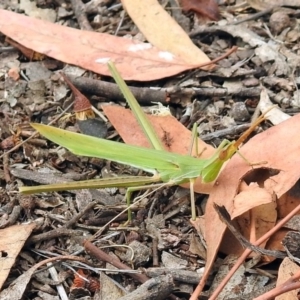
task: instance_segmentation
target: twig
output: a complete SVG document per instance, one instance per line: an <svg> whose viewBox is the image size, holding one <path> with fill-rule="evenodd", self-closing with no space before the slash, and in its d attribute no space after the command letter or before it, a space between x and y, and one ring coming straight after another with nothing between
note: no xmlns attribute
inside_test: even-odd
<svg viewBox="0 0 300 300"><path fill-rule="evenodd" d="M152 263L154 267L158 267L159 266L158 251L158 238L154 237L152 239L152 249L153 263Z"/></svg>
<svg viewBox="0 0 300 300"><path fill-rule="evenodd" d="M173 281L173 277L169 274L167 275L162 275L150 279L135 290L129 294L126 295L120 298L120 300L133 300L131 299L140 300L163 300L167 299L171 292L175 289L175 285Z"/></svg>
<svg viewBox="0 0 300 300"><path fill-rule="evenodd" d="M31 238L27 240L26 245L27 243L30 244L40 242L45 240L49 240L55 238L63 236L71 236L69 237L81 236L83 233L77 230L72 230L64 228L58 228L44 233L32 236Z"/></svg>
<svg viewBox="0 0 300 300"><path fill-rule="evenodd" d="M228 135L236 135L248 129L251 125L252 124L248 123L246 124L239 125L235 126L232 126L232 127L220 130L204 135L202 135L200 136L201 140L206 141L208 141L217 138L221 138Z"/></svg>
<svg viewBox="0 0 300 300"><path fill-rule="evenodd" d="M248 17L241 20L235 21L237 22L229 23L229 25L237 25L248 21L255 20L265 15L270 13L277 7L279 6L275 6L273 7L267 8L267 9L251 15L251 16Z"/></svg>
<svg viewBox="0 0 300 300"><path fill-rule="evenodd" d="M120 17L121 17L117 27L115 31L114 35L117 36L120 29L124 21L125 15L126 15L126 11L124 10L120 13Z"/></svg>
<svg viewBox="0 0 300 300"><path fill-rule="evenodd" d="M6 152L3 157L3 168L4 176L6 183L12 182L11 181L11 179L9 171L9 156Z"/></svg>
<svg viewBox="0 0 300 300"><path fill-rule="evenodd" d="M212 87L206 88L189 88L183 89L177 86L159 89L149 88L140 88L131 86L130 89L139 103L142 105L151 105L155 102L159 102L165 105L172 103L176 104L180 102L180 98L191 98L195 96L210 97L223 97L227 96L250 97L260 97L260 88L237 88L236 90L229 93L226 88L216 88ZM70 79L77 88L82 92L88 94L92 94L118 102L119 101L124 101L124 98L117 85L113 83L97 80L89 78L69 76Z"/></svg>
<svg viewBox="0 0 300 300"><path fill-rule="evenodd" d="M21 206L17 205L18 206L14 206L12 212L9 216L9 219L4 222L0 224L0 229L13 225L16 223L20 215L21 211Z"/></svg>
<svg viewBox="0 0 300 300"><path fill-rule="evenodd" d="M96 205L99 203L96 201L92 201L94 202L89 203L84 209L74 216L66 223L64 225L65 228L68 228L73 227L73 226L79 219Z"/></svg>
<svg viewBox="0 0 300 300"><path fill-rule="evenodd" d="M132 269L128 266L124 264L115 258L107 254L89 241L85 240L83 244L84 247L87 252L96 258L100 261L104 261L109 263L117 268L125 270L130 270ZM142 283L146 282L150 278L143 274L130 273L129 276L130 276L134 279Z"/></svg>
<svg viewBox="0 0 300 300"><path fill-rule="evenodd" d="M68 76L73 83L78 89L84 93L87 93L114 100L115 101L124 101L124 97L119 88L117 84L88 78L80 77L77 78L73 76ZM154 102L159 102L166 105L167 103L167 96L166 92L160 90L156 90L148 88L129 87L133 94L140 104L148 105Z"/></svg>
<svg viewBox="0 0 300 300"><path fill-rule="evenodd" d="M16 50L16 48L11 46L6 46L8 47L0 47L0 53L7 52L17 51Z"/></svg>
<svg viewBox="0 0 300 300"><path fill-rule="evenodd" d="M140 268L147 276L151 277L155 277L161 275L171 274L173 276L174 280L185 283L192 284L196 284L200 281L201 275L194 271L179 269L174 269L161 267L154 267L152 268Z"/></svg>
<svg viewBox="0 0 300 300"><path fill-rule="evenodd" d="M132 269L118 260L111 256L107 254L103 251L90 242L90 241L86 240L84 243L85 250L90 254L92 255L101 261L105 261L111 264L117 268L125 270L132 270ZM149 279L150 278L143 274L132 273L127 274L132 277L134 279L142 283L144 283L148 281ZM169 295L171 291L167 293L171 299L176 299L178 298L173 295ZM157 299L161 299L159 298L154 298ZM139 299L143 299L145 298L141 298ZM136 299L138 298L133 298ZM164 299L166 298L161 298Z"/></svg>
<svg viewBox="0 0 300 300"><path fill-rule="evenodd" d="M80 1L82 0L70 0L74 14L75 15L79 25L82 30L93 31L94 31L89 22L87 18L85 10L85 5Z"/></svg>
<svg viewBox="0 0 300 300"><path fill-rule="evenodd" d="M35 131L34 133L25 140L18 144L14 147L0 156L0 159L4 157L4 155L5 155L12 152L16 150L21 146L33 138L37 135L38 135L38 132ZM72 107L73 103L72 103L66 107L59 115L50 122L49 121L48 125L51 125L61 118L66 112L67 111Z"/></svg>
<svg viewBox="0 0 300 300"><path fill-rule="evenodd" d="M67 300L69 299L65 290L62 284L61 283L57 285L56 284L56 288L61 300ZM49 268L49 272L51 276L52 280L57 281L59 281L58 275L56 270L52 263L47 263L47 265Z"/></svg>
<svg viewBox="0 0 300 300"><path fill-rule="evenodd" d="M200 66L195 70L191 72L176 84L176 86L178 86L183 82L192 77L200 70L198 69L206 66L211 65L212 65L222 60L227 57L238 49L238 47L237 46L233 46L232 48L227 51L227 52L213 60L207 63L203 64Z"/></svg>

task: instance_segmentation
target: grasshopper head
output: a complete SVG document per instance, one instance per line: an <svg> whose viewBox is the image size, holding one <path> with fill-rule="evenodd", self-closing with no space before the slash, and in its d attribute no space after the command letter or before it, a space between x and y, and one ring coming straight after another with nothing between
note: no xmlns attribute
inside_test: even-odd
<svg viewBox="0 0 300 300"><path fill-rule="evenodd" d="M211 157L203 168L202 173L201 171L202 181L205 183L211 182L215 180L217 177L224 163L233 156L237 149L235 142L231 142L227 140L224 140L219 146L215 154Z"/></svg>

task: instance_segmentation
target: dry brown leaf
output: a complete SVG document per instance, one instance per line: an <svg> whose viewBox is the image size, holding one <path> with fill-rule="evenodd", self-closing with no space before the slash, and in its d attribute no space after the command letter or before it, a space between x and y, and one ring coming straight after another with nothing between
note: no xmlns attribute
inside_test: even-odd
<svg viewBox="0 0 300 300"><path fill-rule="evenodd" d="M286 193L279 199L278 198L277 204L278 218L281 219L283 218L300 204L299 203L300 194L298 193L297 192L295 196L293 193L294 187L293 189ZM297 184L295 187L297 188Z"/></svg>
<svg viewBox="0 0 300 300"><path fill-rule="evenodd" d="M188 64L181 58L177 57L171 53L159 49L154 47L148 43L142 43L119 37L113 36L108 34L79 30L28 17L8 11L0 9L0 31L22 45L37 52L67 63L76 65L103 75L110 75L107 65L108 60L112 60L125 80L131 80L146 81L158 79L174 75L189 69L197 68L199 65L195 59L194 64Z"/></svg>
<svg viewBox="0 0 300 300"><path fill-rule="evenodd" d="M299 197L300 199L299 187L297 183L293 188L286 193L281 196L277 201L277 205L276 210L278 216L277 217L279 220L283 218L294 209L299 205ZM289 230L287 229L282 228L274 234L272 236L268 241L266 247L267 249L271 250L284 251L284 248L282 244L282 240L285 236ZM268 258L268 261L272 261L273 259ZM266 258L263 259L266 261Z"/></svg>
<svg viewBox="0 0 300 300"><path fill-rule="evenodd" d="M241 234L252 243L253 243L259 238L273 228L276 223L277 218L276 203L272 195L264 189L259 187L255 182L241 191L233 200L233 210L231 215L231 219L235 219L235 223ZM233 236L228 231L221 244L220 247L221 252L228 254L241 255L244 250L241 244L235 242ZM233 243L229 243L228 235L232 242ZM260 247L264 247L266 243L260 245Z"/></svg>
<svg viewBox="0 0 300 300"><path fill-rule="evenodd" d="M0 230L0 244L1 260L0 267L1 265L0 272L0 290L3 285L6 279L10 272L11 267L14 265L16 258L24 245L24 244L34 228L37 226L34 222L30 224L18 225L11 226L7 228Z"/></svg>
<svg viewBox="0 0 300 300"><path fill-rule="evenodd" d="M190 238L189 247L189 252L196 254L200 257L205 260L206 258L206 250L204 246L199 239L199 237L192 234Z"/></svg>
<svg viewBox="0 0 300 300"><path fill-rule="evenodd" d="M293 274L297 274L295 273L299 272L299 267L296 263L292 262L289 258L285 258L282 262L279 268L279 271L276 286L279 286L283 284L288 280L289 280L292 275ZM277 300L291 300L298 299L298 294L300 289L295 289L280 295L275 298Z"/></svg>
<svg viewBox="0 0 300 300"><path fill-rule="evenodd" d="M172 152L184 155L188 154L192 135L190 131L185 127L175 118L171 116L157 116L147 115L158 136L162 140L166 150ZM105 114L123 139L125 143L138 146L146 147L150 147L149 143L135 118L130 110L117 106L106 105L102 107ZM200 178L195 182L195 191L201 193L210 193L213 183L203 184ZM206 148L201 158L206 158L211 157L215 150L213 147L198 139L198 146L200 150ZM183 186L189 189L189 184Z"/></svg>
<svg viewBox="0 0 300 300"><path fill-rule="evenodd" d="M283 246L282 241L290 230L289 229L281 228L281 229L274 233L267 242L265 248L269 250L284 251L286 251L285 247ZM268 256L263 256L263 261L268 263L273 261L277 258Z"/></svg>
<svg viewBox="0 0 300 300"><path fill-rule="evenodd" d="M192 11L196 13L198 17L198 18L202 18L216 21L219 20L220 16L218 5L215 0L181 0L180 2L183 10L187 12Z"/></svg>
<svg viewBox="0 0 300 300"><path fill-rule="evenodd" d="M276 202L270 202L268 203L259 205L255 207L243 214L239 216L236 220L238 226L241 230L242 235L248 239L252 243L253 243L262 236L271 230L275 226L277 219ZM245 250L241 246L241 252L235 253L230 254L240 254ZM252 200L259 198L260 194L259 192ZM261 243L260 247L264 248L266 242L262 244ZM247 196L245 200L247 202Z"/></svg>
<svg viewBox="0 0 300 300"><path fill-rule="evenodd" d="M150 43L160 49L171 53L178 57L188 65L195 65L207 63L211 60L196 46L195 46L187 34L163 8L158 2L157 0L145 0L141 1L131 0L122 0L122 4L131 18ZM214 67L211 65L204 68L209 70Z"/></svg>
<svg viewBox="0 0 300 300"><path fill-rule="evenodd" d="M254 183L252 184L242 191L234 198L233 203L233 209L231 214L231 218L233 219L237 217L243 215L241 214L246 213L251 209L264 204L274 203L273 200L272 194L271 194L263 188L260 187L256 184L258 183Z"/></svg>
<svg viewBox="0 0 300 300"><path fill-rule="evenodd" d="M267 168L280 171L276 175L267 177L264 181L264 187L268 192L275 195L279 198L294 186L300 176L300 169L295 167L300 163L299 148L300 150L300 139L297 138L300 127L300 114L299 114L276 126L269 129L262 133L257 135L241 148L241 152L250 162L265 161L268 163L261 166L254 167L261 169L254 172L260 178L259 173L265 173ZM213 203L220 205L224 205L231 215L234 210L234 201L239 189L241 179L252 169L237 155L235 155L229 162L219 176L212 192L210 196L206 207L205 218L209 221L205 223L206 238L208 255L206 269L204 279L208 271L211 267L223 237L226 227L220 220L216 212L213 207ZM251 203L248 208L251 208Z"/></svg>

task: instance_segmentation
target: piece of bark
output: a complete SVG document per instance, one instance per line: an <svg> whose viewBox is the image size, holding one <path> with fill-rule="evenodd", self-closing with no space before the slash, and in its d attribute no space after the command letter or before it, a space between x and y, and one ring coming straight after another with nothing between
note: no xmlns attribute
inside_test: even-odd
<svg viewBox="0 0 300 300"><path fill-rule="evenodd" d="M172 275L172 276L174 280L186 283L193 284L198 284L201 277L201 275L196 272L192 271L179 269L159 268L142 268L143 271L147 276L152 277L169 274Z"/></svg>
<svg viewBox="0 0 300 300"><path fill-rule="evenodd" d="M174 289L175 287L172 276L168 274L169 275L163 275L150 279L143 284L141 286L131 293L119 299L122 300L133 300L131 299L140 300L163 300L167 299L167 298Z"/></svg>

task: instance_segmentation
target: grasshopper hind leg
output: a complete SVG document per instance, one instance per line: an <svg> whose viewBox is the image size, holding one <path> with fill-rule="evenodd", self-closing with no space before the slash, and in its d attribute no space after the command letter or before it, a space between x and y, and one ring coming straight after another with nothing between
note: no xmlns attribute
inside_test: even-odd
<svg viewBox="0 0 300 300"><path fill-rule="evenodd" d="M194 188L195 178L191 179L190 180L190 191L191 207L191 217L194 222L196 219L196 214L195 199L195 195Z"/></svg>

